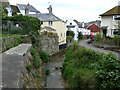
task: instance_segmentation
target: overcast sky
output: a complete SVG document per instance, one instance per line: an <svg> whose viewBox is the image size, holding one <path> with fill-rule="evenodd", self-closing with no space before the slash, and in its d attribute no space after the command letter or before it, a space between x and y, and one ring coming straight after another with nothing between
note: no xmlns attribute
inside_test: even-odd
<svg viewBox="0 0 120 90"><path fill-rule="evenodd" d="M48 3L49 1L53 8L53 13L60 18L65 20L66 19L75 19L81 22L86 22L96 20L100 20L99 15L100 14L101 14L114 7L115 6L117 6L119 1L120 1L120 0L9 0L10 4L14 5L19 4L28 4L28 3L32 5L38 10L42 13L48 13L47 7L48 9L49 3Z"/></svg>

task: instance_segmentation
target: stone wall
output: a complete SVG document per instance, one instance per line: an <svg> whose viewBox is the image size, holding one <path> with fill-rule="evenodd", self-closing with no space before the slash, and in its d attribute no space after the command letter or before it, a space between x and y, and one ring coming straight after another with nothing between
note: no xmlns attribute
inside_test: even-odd
<svg viewBox="0 0 120 90"><path fill-rule="evenodd" d="M30 37L28 36L24 36L26 35L22 36L13 36L4 38L0 38L0 40L2 43L1 45L0 43L1 46L0 47L3 47L1 48L0 49L0 53L5 51L20 44L21 43L31 43Z"/></svg>
<svg viewBox="0 0 120 90"><path fill-rule="evenodd" d="M58 37L49 37L45 35L40 37L40 43L41 41L39 48L40 46L40 49L48 54L52 54L58 51L59 51L59 41L58 43L59 39Z"/></svg>
<svg viewBox="0 0 120 90"><path fill-rule="evenodd" d="M45 82L44 84L43 80L42 76L43 78L42 74L43 70L42 72L42 64L38 70L33 67L35 66L32 66L32 68L30 72L26 69L27 65L30 64L32 65L31 58L32 60L32 56L29 51L29 49L26 54L24 56L24 61L23 65L21 69L21 73L19 77L18 84L19 88L44 88L45 86ZM33 75L33 73L37 73L40 77L40 79L35 78Z"/></svg>

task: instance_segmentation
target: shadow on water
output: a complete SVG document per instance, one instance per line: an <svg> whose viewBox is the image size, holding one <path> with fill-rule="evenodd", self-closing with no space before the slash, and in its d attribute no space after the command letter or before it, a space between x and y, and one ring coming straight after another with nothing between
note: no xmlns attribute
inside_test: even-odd
<svg viewBox="0 0 120 90"><path fill-rule="evenodd" d="M64 85L65 87L64 83L64 79L62 78L61 71L62 64L64 60L66 51L68 50L65 49L61 51L60 52L55 54L51 56L50 60L46 65L46 69L49 69L50 71L50 73L46 80L46 88L65 88Z"/></svg>

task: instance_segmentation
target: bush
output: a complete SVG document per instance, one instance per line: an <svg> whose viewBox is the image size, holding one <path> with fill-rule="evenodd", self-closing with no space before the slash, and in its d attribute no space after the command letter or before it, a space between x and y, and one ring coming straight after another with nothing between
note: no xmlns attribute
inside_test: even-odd
<svg viewBox="0 0 120 90"><path fill-rule="evenodd" d="M29 32L33 31L38 32L38 31L40 28L40 20L37 18L28 16L24 16L21 14L19 15L15 15L11 17L7 17L3 18L3 20L8 21L16 21L13 23L17 24L15 23L17 22L22 29L23 30L10 30L11 32L9 33L18 34L16 33L23 34L29 34Z"/></svg>
<svg viewBox="0 0 120 90"><path fill-rule="evenodd" d="M96 73L98 81L98 84L100 88L120 88L120 61L118 61L115 55L111 53L110 53L104 57L103 60L100 61L97 68L98 70Z"/></svg>
<svg viewBox="0 0 120 90"><path fill-rule="evenodd" d="M69 83L69 87L74 88L79 88L81 89L86 88L90 89L89 88L93 89L98 88L98 89L105 88L119 88L120 86L120 60L119 62L116 58L116 55L111 54L105 55L106 54L96 52L90 49L87 49L79 46L79 48L75 43L71 48L70 47L66 53L66 56L63 64L62 71L64 77L67 81Z"/></svg>
<svg viewBox="0 0 120 90"><path fill-rule="evenodd" d="M40 75L36 74L37 73L32 73L33 77L36 78L40 80Z"/></svg>
<svg viewBox="0 0 120 90"><path fill-rule="evenodd" d="M31 49L29 50L32 56L35 56L37 54L37 50L33 48L29 48Z"/></svg>
<svg viewBox="0 0 120 90"><path fill-rule="evenodd" d="M31 71L32 67L32 65L31 64L27 64L26 68L28 71L29 73Z"/></svg>
<svg viewBox="0 0 120 90"><path fill-rule="evenodd" d="M81 32L78 33L78 38L79 40L84 38L83 37L83 36Z"/></svg>
<svg viewBox="0 0 120 90"><path fill-rule="evenodd" d="M41 59L42 60L44 61L42 62L47 62L49 60L50 56L51 55L46 54L45 52L41 51L39 54L39 55Z"/></svg>
<svg viewBox="0 0 120 90"><path fill-rule="evenodd" d="M66 39L67 42L71 41L70 42L74 39L73 38L72 36L67 36Z"/></svg>
<svg viewBox="0 0 120 90"><path fill-rule="evenodd" d="M118 44L119 40L119 39L118 35L114 35L113 40L116 46Z"/></svg>
<svg viewBox="0 0 120 90"><path fill-rule="evenodd" d="M101 35L99 34L98 33L95 37L95 41L99 41L101 39Z"/></svg>
<svg viewBox="0 0 120 90"><path fill-rule="evenodd" d="M46 69L45 74L48 76L50 74L50 70L48 69Z"/></svg>
<svg viewBox="0 0 120 90"><path fill-rule="evenodd" d="M32 57L33 66L37 69L40 67L41 63L40 59L38 55Z"/></svg>
<svg viewBox="0 0 120 90"><path fill-rule="evenodd" d="M74 38L74 34L75 35L73 31L70 30L69 32L68 30L66 36L72 36L72 38Z"/></svg>

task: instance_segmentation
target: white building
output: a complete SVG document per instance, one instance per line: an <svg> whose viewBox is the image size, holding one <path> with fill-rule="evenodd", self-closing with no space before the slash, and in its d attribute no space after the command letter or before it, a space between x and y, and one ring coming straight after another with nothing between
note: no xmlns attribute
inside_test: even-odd
<svg viewBox="0 0 120 90"><path fill-rule="evenodd" d="M8 17L12 16L12 10L10 4L8 0L0 0L1 3L2 1L2 4L5 8L7 11L7 16L10 16Z"/></svg>
<svg viewBox="0 0 120 90"><path fill-rule="evenodd" d="M100 15L101 17L101 30L105 36L112 36L110 37L114 36L114 33L117 32L118 32L118 22L119 21L115 20L115 18L120 16L120 3L119 5L114 7L106 12Z"/></svg>
<svg viewBox="0 0 120 90"><path fill-rule="evenodd" d="M69 30L73 31L75 35L74 36L74 40L77 41L78 39L78 34L79 28L77 23L73 20L68 20L66 25L67 29L68 30Z"/></svg>
<svg viewBox="0 0 120 90"><path fill-rule="evenodd" d="M41 13L40 12L40 10L39 12L36 8L29 4L25 5L27 4L17 4L18 7L22 15L37 14ZM28 11L28 12L27 13L27 11Z"/></svg>
<svg viewBox="0 0 120 90"><path fill-rule="evenodd" d="M85 27L84 22L82 22L82 24L80 25L83 25L79 28L79 32L80 32L84 35L90 35L91 34L91 30L89 30L86 28Z"/></svg>

